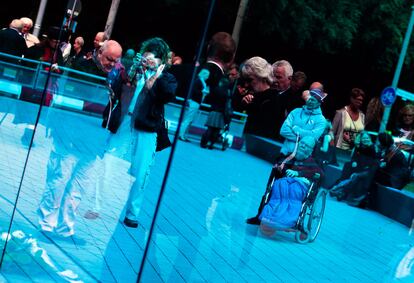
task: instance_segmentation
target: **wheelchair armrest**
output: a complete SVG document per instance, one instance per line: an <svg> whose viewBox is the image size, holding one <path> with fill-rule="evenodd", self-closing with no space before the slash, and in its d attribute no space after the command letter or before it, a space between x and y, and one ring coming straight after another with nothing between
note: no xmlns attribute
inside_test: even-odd
<svg viewBox="0 0 414 283"><path fill-rule="evenodd" d="M321 177L321 174L317 173L315 173L312 178L313 181L319 181Z"/></svg>

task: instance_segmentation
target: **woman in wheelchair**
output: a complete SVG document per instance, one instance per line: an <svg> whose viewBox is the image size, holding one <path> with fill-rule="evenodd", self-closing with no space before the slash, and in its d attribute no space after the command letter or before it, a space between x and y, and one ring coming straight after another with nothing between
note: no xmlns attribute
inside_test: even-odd
<svg viewBox="0 0 414 283"><path fill-rule="evenodd" d="M314 160L311 156L315 145L314 137L306 136L299 141L296 152L295 151L281 162L278 162L273 168L269 181L268 187L266 192L262 199L257 216L247 219L247 224L261 225L267 229L271 229L273 233L275 229L283 230L294 229L301 211L302 203L306 196L313 177L316 173L322 175L323 171Z"/></svg>

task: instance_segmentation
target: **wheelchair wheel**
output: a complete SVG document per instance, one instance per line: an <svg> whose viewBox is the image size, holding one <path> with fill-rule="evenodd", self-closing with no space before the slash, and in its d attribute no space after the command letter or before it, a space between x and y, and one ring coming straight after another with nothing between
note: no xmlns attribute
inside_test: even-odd
<svg viewBox="0 0 414 283"><path fill-rule="evenodd" d="M324 213L326 202L326 197L327 191L322 189L318 192L318 193L313 204L311 212L310 219L308 223L309 238L309 242L313 242L316 238L320 230Z"/></svg>
<svg viewBox="0 0 414 283"><path fill-rule="evenodd" d="M302 243L313 242L316 238L320 230L321 225L324 213L326 201L326 194L327 194L326 190L320 189L314 200L313 204L309 205L306 211L303 216L304 218L302 224L303 229L299 229L296 233L295 238L298 243Z"/></svg>
<svg viewBox="0 0 414 283"><path fill-rule="evenodd" d="M305 232L303 232L299 230L297 232L296 230L295 239L296 241L301 244L304 244L309 242L309 234Z"/></svg>

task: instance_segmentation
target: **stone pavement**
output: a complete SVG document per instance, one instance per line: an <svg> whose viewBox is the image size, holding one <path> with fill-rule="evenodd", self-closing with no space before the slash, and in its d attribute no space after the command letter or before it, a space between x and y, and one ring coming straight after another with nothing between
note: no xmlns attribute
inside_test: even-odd
<svg viewBox="0 0 414 283"><path fill-rule="evenodd" d="M255 213L270 170L270 164L240 151L230 149L225 151L201 149L196 142L189 143L179 142L176 151L146 263L142 282L395 282L414 282L413 268L414 256L413 238L408 228L375 212L356 208L328 199L325 215L319 236L314 243L303 245L294 242L294 233L280 232L270 237L263 235L257 227L244 224L245 219ZM118 169L107 178L100 175L99 152L103 151L107 134L100 126L99 118L62 110L44 108L30 153L17 204L12 227L15 236L10 240L0 272L0 282L135 282L170 150L158 153L151 174L140 216L139 229L126 228L122 223L125 203L132 178L128 174L129 162L113 157ZM95 206L94 188L85 189L77 218L75 237L64 238L38 231L36 210L45 187L46 167L51 150L71 153L75 161L96 160L96 166L91 166L90 175L93 180L108 182L110 190L104 191L103 207L97 219L85 219L84 213ZM34 123L38 106L0 96L0 232L7 231L28 150L27 146L31 133L26 124Z"/></svg>

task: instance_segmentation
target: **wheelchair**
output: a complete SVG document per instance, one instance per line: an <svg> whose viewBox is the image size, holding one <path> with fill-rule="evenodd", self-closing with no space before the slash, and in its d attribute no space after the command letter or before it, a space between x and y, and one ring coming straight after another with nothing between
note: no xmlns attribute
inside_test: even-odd
<svg viewBox="0 0 414 283"><path fill-rule="evenodd" d="M304 244L315 240L320 230L325 209L326 203L327 190L321 187L321 177L319 173L315 173L311 181L311 183L306 195L302 203L301 210L295 226L289 229L284 230L288 232L295 232L295 240L299 243ZM282 176L278 176L277 169L273 168L267 185L265 195L263 196L261 206L263 207L268 203L273 185L276 179L280 178Z"/></svg>

